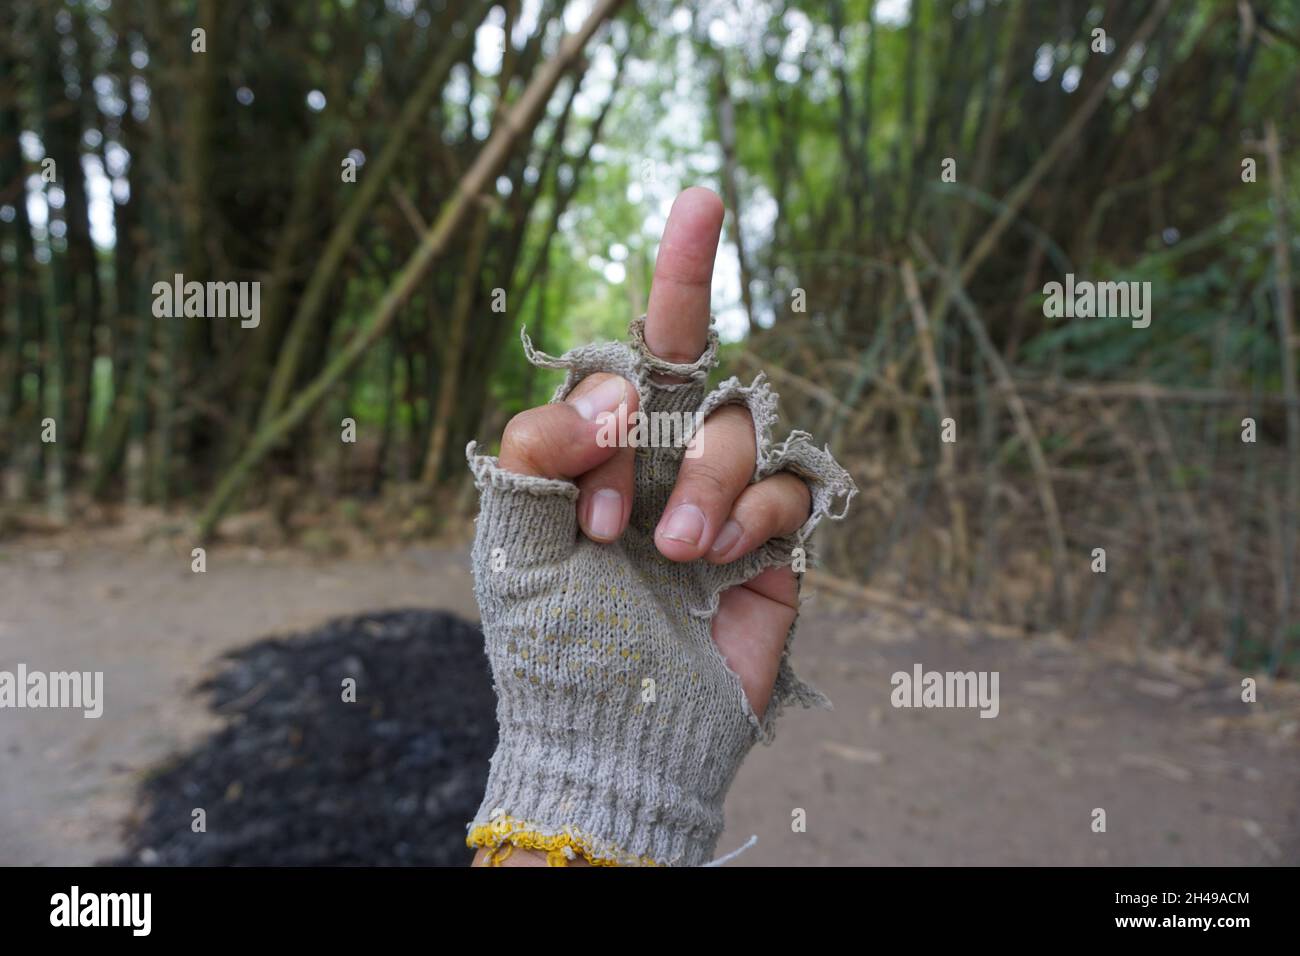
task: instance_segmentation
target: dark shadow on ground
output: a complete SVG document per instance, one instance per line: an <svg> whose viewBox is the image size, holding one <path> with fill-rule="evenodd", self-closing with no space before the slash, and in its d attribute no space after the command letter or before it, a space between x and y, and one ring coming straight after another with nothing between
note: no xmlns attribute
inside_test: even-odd
<svg viewBox="0 0 1300 956"><path fill-rule="evenodd" d="M423 610L403 610L333 620L314 631L261 641L225 657L222 671L198 687L212 696L211 706L228 724L202 746L159 767L141 787L141 814L126 833L127 854L109 863L122 865L457 865L469 862L464 826L478 809L496 736L495 702L480 629L451 614ZM345 677L356 679L355 703L343 702ZM206 813L206 832L193 832L196 808Z"/></svg>

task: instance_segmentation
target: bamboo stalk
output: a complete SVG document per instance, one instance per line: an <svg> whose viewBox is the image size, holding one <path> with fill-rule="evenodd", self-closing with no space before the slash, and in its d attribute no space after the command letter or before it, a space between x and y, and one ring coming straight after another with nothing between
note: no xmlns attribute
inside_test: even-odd
<svg viewBox="0 0 1300 956"><path fill-rule="evenodd" d="M1059 380L1039 380L1020 378L1013 386L1023 393L1047 393L1085 400L1098 399L1112 401L1132 400L1213 405L1238 405L1249 407L1265 404L1300 407L1300 397L1258 395L1227 390L1164 386L1148 382L1129 382L1119 381L1088 384Z"/></svg>
<svg viewBox="0 0 1300 956"><path fill-rule="evenodd" d="M327 295L363 221L404 153L407 140L475 34L468 26L459 40L448 41L404 106L385 144L373 164L359 179L356 191L330 236L299 303L280 353L262 408L259 426L265 426L283 407L295 380L311 327L325 305ZM492 3L481 0L464 23L475 24L485 16Z"/></svg>
<svg viewBox="0 0 1300 956"><path fill-rule="evenodd" d="M1053 571L1057 601L1067 621L1073 621L1074 601L1068 570L1067 548L1058 505L1041 443L1008 367L992 342L969 296L961 286L958 276L949 274L953 289L951 293L981 353L994 373L1000 387L1006 394L1007 404L1030 459L1040 502L1047 524L1053 563ZM931 266L938 269L938 264L919 241L913 241L930 260Z"/></svg>
<svg viewBox="0 0 1300 956"><path fill-rule="evenodd" d="M1222 625L1223 606L1222 591L1211 551L1211 537L1207 525L1187 489L1179 480L1180 465L1173 446L1173 441L1156 404L1148 399L1143 404L1146 411L1155 449L1165 461L1165 466L1173 492L1172 496L1181 516L1185 528L1196 543L1196 556L1205 585L1204 600L1210 611L1212 628L1217 631Z"/></svg>
<svg viewBox="0 0 1300 956"><path fill-rule="evenodd" d="M935 412L940 423L950 417L941 371L936 354L932 334L911 261L905 258L901 264L901 275L906 296L911 310L926 376L928 381ZM947 499L950 518L952 522L954 570L958 583L958 591L962 590L969 568L969 548L965 508L956 488L956 465L955 442L940 441L939 477Z"/></svg>
<svg viewBox="0 0 1300 956"><path fill-rule="evenodd" d="M543 66L516 103L505 114L421 242L380 301L362 323L358 332L286 409L258 430L244 454L224 475L199 520L197 530L200 539L208 539L249 477L254 466L308 416L320 401L385 332L400 309L446 247L475 196L483 190L507 158L516 140L532 131L556 85L596 30L620 7L625 0L599 0L584 24L564 41L554 58Z"/></svg>
<svg viewBox="0 0 1300 956"><path fill-rule="evenodd" d="M1300 344L1296 330L1289 247L1288 199L1283 175L1280 144L1275 121L1266 122L1264 146L1268 161L1274 212L1274 259L1277 302L1275 311L1281 366L1282 390L1287 403L1287 477L1280 533L1282 537L1282 579L1279 583L1281 591L1270 669L1275 674L1283 660L1290 631L1294 592L1296 588L1296 543L1297 521L1300 516L1300 407L1296 403L1298 385L1296 351Z"/></svg>
<svg viewBox="0 0 1300 956"><path fill-rule="evenodd" d="M1168 11L1170 0L1157 0L1151 11L1130 37L1127 46L1110 58L1110 64L1089 91L1087 95L1030 170L1003 200L999 213L964 259L959 270L960 284L966 286L1028 201L1041 181L1054 167L1068 146L1072 144L1104 100L1115 74L1127 60L1130 52L1148 41ZM941 320L948 302L942 298L935 309L936 319Z"/></svg>
<svg viewBox="0 0 1300 956"><path fill-rule="evenodd" d="M747 322L747 332L754 327L754 307L751 288L752 274L743 235L737 159L735 109L725 74L726 65L720 52L717 56L717 121L724 160L722 183L727 206L731 214L730 231L736 247L741 286L741 295Z"/></svg>
<svg viewBox="0 0 1300 956"><path fill-rule="evenodd" d="M454 405L460 385L460 372L463 361L462 352L479 283L478 273L490 229L490 213L486 208L476 211L464 265L465 270L455 296L450 330L443 352L443 367L439 377L437 402L423 468L422 483L430 489L437 484L449 439Z"/></svg>

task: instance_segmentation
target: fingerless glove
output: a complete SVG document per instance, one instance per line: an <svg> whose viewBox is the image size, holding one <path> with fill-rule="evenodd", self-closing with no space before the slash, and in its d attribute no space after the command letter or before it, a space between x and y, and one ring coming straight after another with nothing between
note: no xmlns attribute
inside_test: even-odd
<svg viewBox="0 0 1300 956"><path fill-rule="evenodd" d="M472 556L475 589L498 701L499 738L481 807L469 827L469 846L536 848L558 863L579 853L595 864L697 865L711 858L723 826L723 800L745 755L757 741L771 742L776 717L790 704L830 707L825 697L795 676L788 659L796 625L790 627L771 702L760 720L711 637L710 624L723 590L749 580L770 567L811 559L805 542L823 517L842 518L857 488L845 470L805 432L795 431L777 445L770 439L778 400L761 373L747 387L733 377L705 395L705 378L716 362L718 334L710 327L707 350L694 364L675 364L652 356L645 344L643 318L630 324L630 343L591 344L555 357L536 351L522 332L525 354L534 365L568 371L552 401L561 401L584 377L600 371L623 375L638 389L641 412L701 413L684 420L701 421L724 403L744 404L753 416L757 449L753 482L785 469L804 478L811 490L812 514L795 534L775 539L728 565L670 562L658 552L652 536L675 482L685 447L641 447L636 450L634 497L629 527L616 543L597 544L581 533L576 520L577 487L573 482L513 474L469 444L466 453L481 496ZM660 384L655 374L684 377L680 384Z"/></svg>

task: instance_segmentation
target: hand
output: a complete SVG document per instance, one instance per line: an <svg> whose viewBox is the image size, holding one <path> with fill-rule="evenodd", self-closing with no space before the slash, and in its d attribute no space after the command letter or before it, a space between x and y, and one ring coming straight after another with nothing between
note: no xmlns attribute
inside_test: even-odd
<svg viewBox="0 0 1300 956"><path fill-rule="evenodd" d="M795 628L798 583L792 563L805 556L804 543L837 498L857 492L849 475L802 430L773 443L777 397L760 374L748 387L733 377L706 394L706 374L716 362L717 337L709 323L709 289L723 213L717 197L693 188L675 202L660 248L647 319L630 323L629 342L594 343L551 357L523 344L533 364L569 371L551 403L517 415L507 426L499 457L466 452L481 495L471 562L497 698L499 737L482 802L466 836L469 846L494 848L493 863L510 850L543 850L552 864L581 857L599 863L693 865L709 860L722 830L724 798L744 758L756 743L771 740L776 716L788 705L824 706L827 700L795 675L788 655ZM656 438L637 448L609 441L611 423L624 437L640 411ZM668 442L659 427L678 426Z"/></svg>
<svg viewBox="0 0 1300 956"><path fill-rule="evenodd" d="M654 531L655 546L663 556L678 563L703 559L715 564L731 563L774 537L795 533L809 517L812 499L805 481L785 471L751 484L757 452L753 419L744 405L728 404L711 413L699 431L700 457L683 457L676 484ZM594 542L609 543L622 537L632 512L636 449L601 446L597 440L603 414L630 415L638 409L638 391L618 375L598 373L585 377L563 401L530 409L515 416L505 428L499 459L501 468L520 474L572 480L579 488L577 515L581 531ZM710 287L724 211L721 201L710 191L699 187L685 190L674 202L660 245L646 319L645 341L653 355L674 363L694 363L705 350L710 318ZM769 702L786 638L797 611L797 581L790 566L767 569L749 581L722 592L711 636L730 668L740 677L745 696L760 719ZM662 383L682 381L661 376Z"/></svg>

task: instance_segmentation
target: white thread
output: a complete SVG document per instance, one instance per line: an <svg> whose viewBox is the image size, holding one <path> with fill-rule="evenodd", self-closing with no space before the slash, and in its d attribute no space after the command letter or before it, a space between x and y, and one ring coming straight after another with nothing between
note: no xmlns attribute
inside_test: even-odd
<svg viewBox="0 0 1300 956"><path fill-rule="evenodd" d="M737 849L713 861L703 864L704 867L719 867L736 858L744 852L757 844L758 840L757 835L752 835L747 842Z"/></svg>

